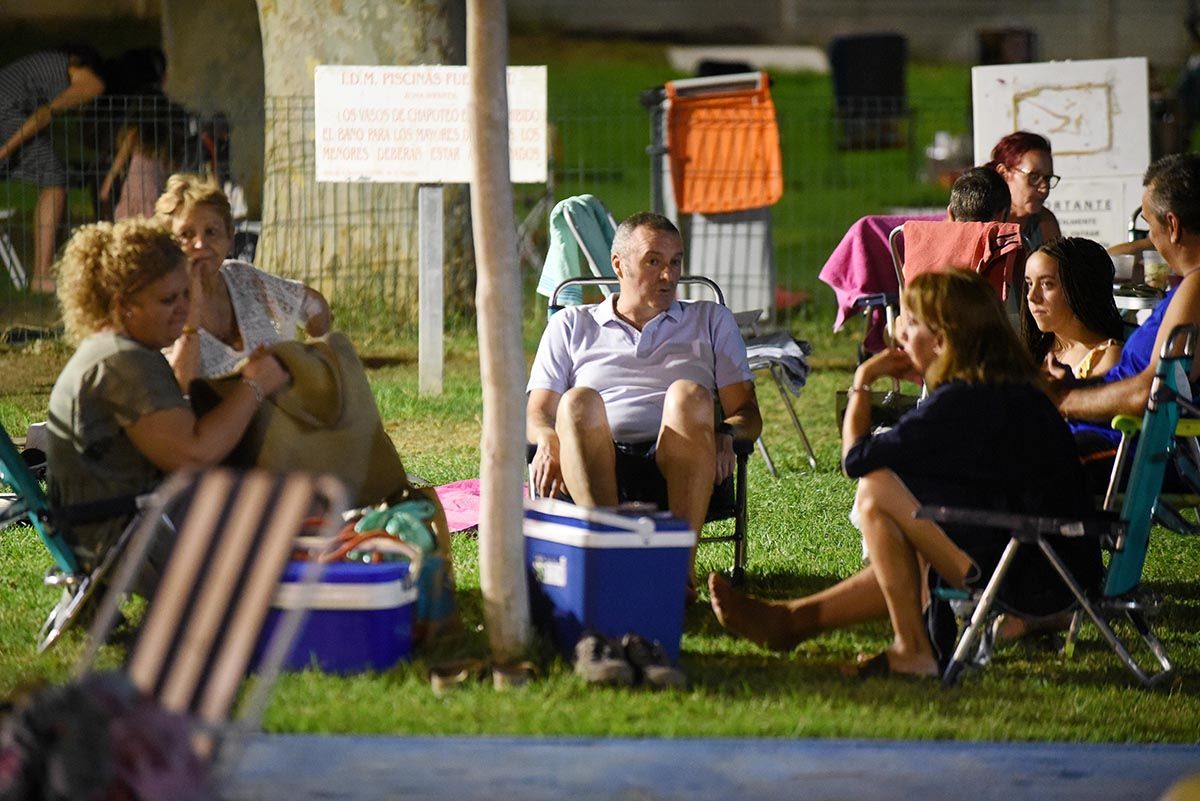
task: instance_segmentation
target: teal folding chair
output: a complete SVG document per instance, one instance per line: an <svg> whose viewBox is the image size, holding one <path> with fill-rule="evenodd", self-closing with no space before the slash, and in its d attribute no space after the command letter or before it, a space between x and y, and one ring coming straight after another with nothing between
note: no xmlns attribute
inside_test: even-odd
<svg viewBox="0 0 1200 801"><path fill-rule="evenodd" d="M560 288L563 282L572 278L616 278L609 258L617 224L611 213L600 199L589 193L566 198L556 204L550 214L550 242L537 289L538 293L548 297L561 295L563 302L568 305L582 304L583 287L571 284L564 289ZM601 289L606 294L611 291L609 285L601 283Z"/></svg>
<svg viewBox="0 0 1200 801"><path fill-rule="evenodd" d="M1183 412L1200 418L1200 409L1190 402L1189 372L1194 357L1198 328L1191 325L1175 327L1164 343L1135 446L1125 437L1114 467L1114 483L1129 464L1129 477L1118 519L1066 520L933 506L919 508L917 516L939 522L977 525L1009 530L1011 538L984 589L969 599L975 607L943 674L943 685L954 685L966 664L978 663L979 645L984 642L996 611L998 594L1020 546L1038 547L1076 599L1077 607L1064 651L1069 655L1085 616L1091 620L1125 666L1146 687L1161 685L1175 670L1164 647L1146 618L1161 605L1161 598L1140 585L1152 526L1160 506L1168 463L1178 454L1177 435L1200 432L1200 420L1180 420ZM1111 555L1100 590L1092 592L1083 589L1047 538L1049 534L1095 537ZM1114 621L1125 618L1158 664L1144 667L1112 625ZM1200 488L1200 477L1193 468L1183 467L1179 470L1182 478ZM1113 425L1131 432L1134 428L1118 418ZM1109 501L1116 496L1110 484Z"/></svg>
<svg viewBox="0 0 1200 801"><path fill-rule="evenodd" d="M39 633L39 653L52 646L78 616L121 551L129 535L128 530L122 534L116 545L108 550L102 562L90 570L84 570L64 536L70 526L134 514L145 499L132 496L60 508L51 506L39 482L21 456L7 432L0 425L0 484L7 485L10 491L0 494L0 531L11 525L26 524L33 528L54 560L43 579L46 585L61 589L60 597L48 615Z"/></svg>

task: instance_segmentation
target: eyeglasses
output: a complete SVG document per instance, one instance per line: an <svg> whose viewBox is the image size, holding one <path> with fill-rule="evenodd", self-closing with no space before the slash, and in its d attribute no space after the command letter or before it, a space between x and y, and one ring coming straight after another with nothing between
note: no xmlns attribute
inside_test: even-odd
<svg viewBox="0 0 1200 801"><path fill-rule="evenodd" d="M1035 187L1045 182L1047 189L1052 189L1061 181L1060 176L1052 174L1046 175L1036 172L1030 172L1017 167L1013 167L1010 169L1025 175L1029 184Z"/></svg>

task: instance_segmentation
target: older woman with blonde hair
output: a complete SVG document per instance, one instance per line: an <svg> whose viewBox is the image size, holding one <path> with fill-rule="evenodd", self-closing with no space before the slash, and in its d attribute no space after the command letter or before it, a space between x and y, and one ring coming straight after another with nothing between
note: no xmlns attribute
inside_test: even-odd
<svg viewBox="0 0 1200 801"><path fill-rule="evenodd" d="M215 182L194 174L172 174L155 206L156 218L172 232L187 258L191 306L178 338L167 355L179 382L185 389L193 378L221 376L232 372L240 360L260 346L295 339L299 326L313 338L328 333L332 324L329 306L321 294L297 281L271 275L243 261L227 260L233 241L233 223L229 199Z"/></svg>
<svg viewBox="0 0 1200 801"><path fill-rule="evenodd" d="M964 526L945 526L913 516L920 504L960 506L1034 514L1079 516L1090 508L1072 438L1065 424L1041 388L1036 367L1009 324L999 299L983 279L968 271L956 270L918 275L904 288L900 348L885 350L857 367L843 424L843 470L859 482L856 503L870 561L862 571L815 595L784 601L763 601L737 592L721 576L710 575L711 604L720 622L730 630L767 647L786 651L820 632L872 620L888 618L894 634L890 647L870 658L863 657L850 671L863 678L894 673L936 675L947 654L941 626L928 630L922 612L924 570L932 569L930 580L959 588L976 586L993 571L1007 538L993 531ZM1017 613L1041 616L1057 612L1072 603L1072 596L1040 552L1025 548L1010 571L1003 601ZM920 373L932 392L888 431L872 432L869 386L880 378L913 373ZM1085 585L1099 580L1099 551L1092 544L1068 541L1055 545Z"/></svg>
<svg viewBox="0 0 1200 801"><path fill-rule="evenodd" d="M241 385L205 416L196 417L184 397L162 350L176 341L189 314L187 260L169 232L153 221L135 218L115 224L101 223L80 228L66 245L58 266L57 291L68 334L78 347L56 381L49 400L48 480L50 500L56 505L75 504L143 493L153 489L166 474L181 468L212 466L230 454L265 398L286 385L289 376L273 356L254 352L241 370ZM84 565L95 565L118 537L127 520L110 520L99 524L73 527L68 538Z"/></svg>

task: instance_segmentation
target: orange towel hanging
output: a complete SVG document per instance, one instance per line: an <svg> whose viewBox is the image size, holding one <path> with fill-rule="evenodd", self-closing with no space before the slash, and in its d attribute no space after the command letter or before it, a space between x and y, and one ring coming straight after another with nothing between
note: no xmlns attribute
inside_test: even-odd
<svg viewBox="0 0 1200 801"><path fill-rule="evenodd" d="M679 93L672 81L664 86L668 101L668 152L677 207L681 213L724 213L772 205L780 199L783 189L781 155L777 122L766 73L762 73L758 87L693 95Z"/></svg>

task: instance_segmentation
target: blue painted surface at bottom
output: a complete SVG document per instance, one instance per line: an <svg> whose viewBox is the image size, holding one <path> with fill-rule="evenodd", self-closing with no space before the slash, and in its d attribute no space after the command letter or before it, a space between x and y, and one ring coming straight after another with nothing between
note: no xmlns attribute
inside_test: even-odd
<svg viewBox="0 0 1200 801"><path fill-rule="evenodd" d="M613 799L711 801L801 799L876 801L929 801L933 799L1099 801L1158 798L1175 780L1200 771L1200 747L1181 745L932 742L844 740L375 737L329 735L253 735L222 796L230 801L423 799L547 801Z"/></svg>

